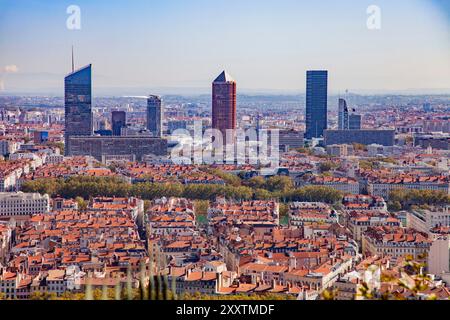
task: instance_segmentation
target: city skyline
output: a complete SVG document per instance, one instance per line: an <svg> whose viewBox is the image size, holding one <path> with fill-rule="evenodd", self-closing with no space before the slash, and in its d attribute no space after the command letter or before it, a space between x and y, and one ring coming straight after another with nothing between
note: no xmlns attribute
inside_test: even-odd
<svg viewBox="0 0 450 320"><path fill-rule="evenodd" d="M291 316L306 305L318 311L315 301L326 303L357 300L406 301L402 316L418 301L450 299L450 0L318 0L187 0L76 0L0 0L0 304L36 301L33 313L50 301L110 301L111 305L138 303L169 316L209 318L234 316L254 317ZM351 310L344 314L368 314ZM125 315L131 309L119 307Z"/></svg>
<svg viewBox="0 0 450 320"><path fill-rule="evenodd" d="M94 63L97 71L93 79L97 84L97 95L116 95L135 94L146 89L159 94L176 93L208 93L210 80L219 70L227 69L239 80L242 93L304 93L303 75L306 70L327 69L334 76L329 79L330 93L343 92L347 89L356 93L405 92L437 93L450 91L449 32L449 7L436 6L443 1L399 1L394 4L384 1L378 2L382 15L381 30L368 30L366 24L368 2L345 1L339 4L327 3L314 5L285 0L280 6L265 1L254 3L237 3L230 9L221 2L212 4L197 0L189 6L176 1L166 5L162 4L136 2L135 6L127 9L120 1L112 5L100 1L95 4L78 1L81 12L81 30L67 30L66 25L66 9L71 3L64 1L52 4L47 1L37 1L27 5L3 1L0 28L1 94L30 92L62 95L61 76L70 70L70 46L75 45L75 62L77 66ZM141 12L153 12L149 23ZM227 30L220 29L220 24L232 22ZM188 23L182 24L188 14L192 16ZM41 41L36 40L36 34L42 34ZM315 28L306 27L312 24Z"/></svg>

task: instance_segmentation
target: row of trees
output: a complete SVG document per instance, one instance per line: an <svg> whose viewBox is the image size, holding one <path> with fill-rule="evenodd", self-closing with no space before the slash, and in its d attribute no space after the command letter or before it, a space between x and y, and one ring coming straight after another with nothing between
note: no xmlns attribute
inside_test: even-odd
<svg viewBox="0 0 450 320"><path fill-rule="evenodd" d="M121 290L118 295L114 289L95 289L89 296L84 293L78 293L66 292L59 296L53 293L52 294L45 292L38 292L34 293L30 296L30 300L67 300L72 301L81 300L174 300L175 298L170 290L168 291L165 297L161 296L156 299L154 297L151 299L145 299L139 289L132 289L131 294L130 294L125 290ZM261 300L296 300L294 295L270 293L258 294L239 294L222 296L220 295L207 295L197 292L193 294L185 293L176 298L189 301L202 300ZM0 300L6 300L5 298L0 296Z"/></svg>
<svg viewBox="0 0 450 320"><path fill-rule="evenodd" d="M428 207L437 206L450 205L450 196L446 193L442 191L424 190L396 189L398 190L393 190L390 194L389 209L393 211L407 210L416 207Z"/></svg>
<svg viewBox="0 0 450 320"><path fill-rule="evenodd" d="M223 179L227 185L231 185L235 187L244 186L249 187L253 189L263 189L271 192L278 191L286 191L291 189L295 186L291 178L286 176L274 176L267 179L260 176L256 176L249 179L242 179L238 176L228 173L222 171L218 169L210 169L206 168L202 170L207 172Z"/></svg>
<svg viewBox="0 0 450 320"><path fill-rule="evenodd" d="M247 186L253 189L260 189L265 190L271 192L286 192L294 188L294 184L291 178L284 176L275 176L265 179L259 175L254 177L247 180L243 181L243 185Z"/></svg>
<svg viewBox="0 0 450 320"><path fill-rule="evenodd" d="M41 179L25 182L22 186L22 192L37 192L43 194L48 194L55 197L88 199L92 197L102 196L111 197L125 197L134 196L146 200L151 200L163 197L182 197L195 200L206 200L213 201L218 197L236 200L262 200L275 199L283 202L296 201L319 201L333 204L339 202L342 198L342 193L331 188L318 186L309 186L296 189L287 177L276 177L269 179L257 188L255 184L233 186L235 185L195 184L184 185L180 183L146 183L130 184L118 178L112 177L89 177L76 176L65 179Z"/></svg>
<svg viewBox="0 0 450 320"><path fill-rule="evenodd" d="M394 158L388 157L380 157L376 158L371 158L364 160L360 160L359 163L361 169L370 170L383 168L382 162L383 163L397 164L397 162Z"/></svg>

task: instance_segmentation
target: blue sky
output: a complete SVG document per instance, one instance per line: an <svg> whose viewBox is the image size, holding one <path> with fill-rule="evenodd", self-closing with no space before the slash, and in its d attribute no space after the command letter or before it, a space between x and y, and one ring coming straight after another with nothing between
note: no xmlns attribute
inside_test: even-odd
<svg viewBox="0 0 450 320"><path fill-rule="evenodd" d="M305 72L309 69L328 69L330 73L330 92L341 92L346 89L357 92L444 89L450 90L450 10L447 0L323 0L319 1L297 0L149 0L69 0L0 0L0 79L3 92L47 91L62 94L63 76L70 71L70 45L75 44L77 66L93 63L94 86L98 91L115 90L121 95L131 88L155 90L203 88L207 89L214 78L225 68L237 81L240 91L270 91L303 92L305 88ZM66 8L73 3L81 8L81 30L74 31L66 29ZM367 7L374 4L381 8L381 30L367 30ZM16 66L15 72L5 72L5 66Z"/></svg>

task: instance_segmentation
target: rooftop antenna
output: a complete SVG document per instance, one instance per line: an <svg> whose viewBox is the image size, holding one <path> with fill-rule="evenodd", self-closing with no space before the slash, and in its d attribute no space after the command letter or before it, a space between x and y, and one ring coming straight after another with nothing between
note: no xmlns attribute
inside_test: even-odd
<svg viewBox="0 0 450 320"><path fill-rule="evenodd" d="M74 49L72 44L72 74L74 71Z"/></svg>

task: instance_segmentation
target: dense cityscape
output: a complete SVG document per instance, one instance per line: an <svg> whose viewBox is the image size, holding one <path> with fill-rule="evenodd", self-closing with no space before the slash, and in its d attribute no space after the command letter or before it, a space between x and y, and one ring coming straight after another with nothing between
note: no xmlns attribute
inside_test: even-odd
<svg viewBox="0 0 450 320"><path fill-rule="evenodd" d="M136 318L140 306L145 317L209 318L222 317L302 317L319 317L330 311L330 318L369 315L394 314L383 307L391 305L406 319L424 304L433 304L432 310L450 300L450 6L447 0L358 1L248 0L94 1L0 0L0 304L3 316L8 305L22 318L75 314Z"/></svg>
<svg viewBox="0 0 450 320"><path fill-rule="evenodd" d="M104 98L92 96L92 66L88 65L65 76L65 97L0 96L0 103L0 192L0 294L3 299L168 299L231 299L235 298L308 300L329 299L448 299L450 295L450 168L450 96L363 96L350 93L338 97L328 95L328 72L323 70L306 72L306 96L240 96L236 81L224 70L212 83L212 97L161 96ZM248 159L197 164L189 158L179 162L172 151L184 143L176 130L193 131L196 122L201 124L203 134L209 128L223 131L255 128L258 140L262 132L277 133L277 167ZM240 141L226 138L223 144L233 146ZM201 147L209 144L207 139L200 142Z"/></svg>

